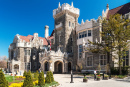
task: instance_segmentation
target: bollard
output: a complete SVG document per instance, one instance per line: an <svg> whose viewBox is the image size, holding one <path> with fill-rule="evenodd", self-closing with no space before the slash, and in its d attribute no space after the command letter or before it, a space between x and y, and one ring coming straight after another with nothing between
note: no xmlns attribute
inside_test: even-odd
<svg viewBox="0 0 130 87"><path fill-rule="evenodd" d="M73 80L73 74L71 69L71 82L69 83L74 83Z"/></svg>

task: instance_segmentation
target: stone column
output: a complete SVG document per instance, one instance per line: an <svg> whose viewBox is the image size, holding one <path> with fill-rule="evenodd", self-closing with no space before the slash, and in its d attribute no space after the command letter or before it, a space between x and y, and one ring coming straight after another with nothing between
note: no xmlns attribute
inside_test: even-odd
<svg viewBox="0 0 130 87"><path fill-rule="evenodd" d="M54 72L52 70L52 65L53 61L51 59L49 62L49 71L50 71Z"/></svg>
<svg viewBox="0 0 130 87"><path fill-rule="evenodd" d="M68 62L66 60L64 63L64 72L67 73L68 71Z"/></svg>

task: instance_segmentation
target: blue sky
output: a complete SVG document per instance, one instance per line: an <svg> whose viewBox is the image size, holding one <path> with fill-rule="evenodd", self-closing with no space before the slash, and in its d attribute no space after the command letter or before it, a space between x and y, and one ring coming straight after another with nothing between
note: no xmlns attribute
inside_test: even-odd
<svg viewBox="0 0 130 87"><path fill-rule="evenodd" d="M67 3L71 4L72 0L0 0L0 56L7 56L8 58L8 48L9 46L12 42L15 35L18 34L26 36L30 34L31 35L36 32L39 33L39 36L44 37L44 26L47 25L49 26L49 34L51 34L51 33L54 28L54 22L53 15L52 11L58 7L58 3L60 2L61 4L66 3ZM74 6L75 7L80 9L80 15L78 21L80 24L82 19L84 20L84 21L88 19L89 20L94 18L95 19L102 15L102 11L103 9L106 10L106 6L108 2L109 6L109 8L112 9L121 5L125 4L129 2L129 0L73 0Z"/></svg>

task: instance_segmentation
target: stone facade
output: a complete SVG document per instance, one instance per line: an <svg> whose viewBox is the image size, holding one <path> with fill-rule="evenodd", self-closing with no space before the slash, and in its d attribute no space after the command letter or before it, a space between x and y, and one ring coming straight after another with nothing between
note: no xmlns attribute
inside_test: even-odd
<svg viewBox="0 0 130 87"><path fill-rule="evenodd" d="M23 36L17 34L14 38L13 42L10 44L9 49L9 68L10 72L14 72L18 71L19 73L20 74L24 72L26 69L26 71L30 70L35 72L35 71L40 69L46 72L47 71L49 70L55 73L66 73L70 72L71 69L76 70L78 70L82 68L82 70L92 70L97 69L97 68L100 63L101 67L101 70L105 70L105 67L108 61L105 54L92 53L85 49L83 48L91 46L90 45L88 41L88 40L94 42L101 42L102 38L100 37L100 33L102 29L102 25L101 21L102 19L100 16L97 20L91 19L90 21L86 20L84 23L83 19L80 25L78 22L79 13L79 9L74 7L73 3L70 5L66 3L60 5L60 2L58 8L53 10L54 24L54 29L50 37L49 34L49 26L45 26L45 38L41 37L38 36L38 33L34 33L34 35ZM108 5L107 6L106 12L102 11L102 16L103 18L107 18L110 11ZM127 16L127 14L129 19L130 17L130 12L123 15ZM111 58L111 62L113 61Z"/></svg>

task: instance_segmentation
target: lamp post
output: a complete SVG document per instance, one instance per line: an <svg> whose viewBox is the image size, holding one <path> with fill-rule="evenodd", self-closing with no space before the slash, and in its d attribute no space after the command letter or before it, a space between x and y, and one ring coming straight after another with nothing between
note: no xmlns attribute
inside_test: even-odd
<svg viewBox="0 0 130 87"><path fill-rule="evenodd" d="M73 80L73 73L71 69L71 82L69 83L74 83Z"/></svg>

